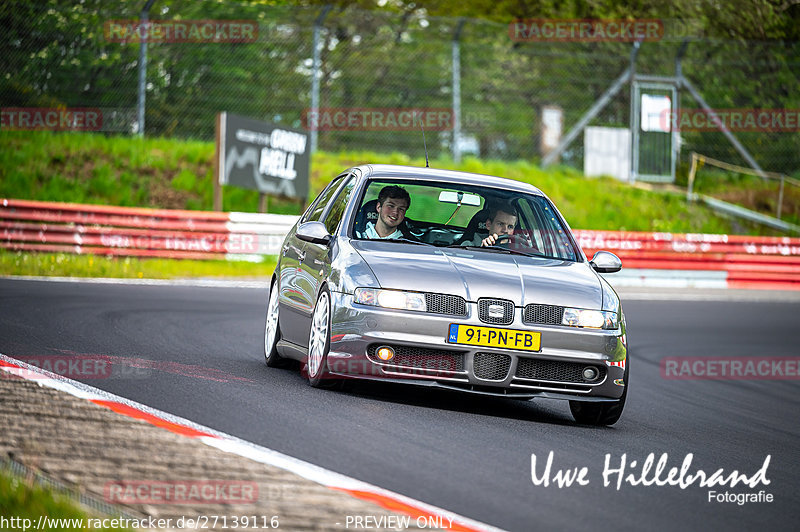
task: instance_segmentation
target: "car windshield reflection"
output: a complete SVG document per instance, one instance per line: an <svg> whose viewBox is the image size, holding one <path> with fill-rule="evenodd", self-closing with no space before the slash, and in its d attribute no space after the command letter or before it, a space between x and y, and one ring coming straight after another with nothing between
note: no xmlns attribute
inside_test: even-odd
<svg viewBox="0 0 800 532"><path fill-rule="evenodd" d="M550 201L541 195L466 184L460 185L449 182L430 182L372 179L365 188L349 233L352 238L362 240L384 240L449 248L462 247L467 249L570 261L580 261L580 254L560 216Z"/></svg>

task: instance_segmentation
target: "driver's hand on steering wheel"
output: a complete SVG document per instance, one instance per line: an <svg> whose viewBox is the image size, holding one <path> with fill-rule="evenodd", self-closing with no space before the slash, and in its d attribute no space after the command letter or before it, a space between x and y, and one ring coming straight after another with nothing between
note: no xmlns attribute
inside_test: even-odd
<svg viewBox="0 0 800 532"><path fill-rule="evenodd" d="M509 241L512 235L508 234L498 235L496 232L483 239L480 246L486 247L494 245L500 243L501 241L504 243Z"/></svg>

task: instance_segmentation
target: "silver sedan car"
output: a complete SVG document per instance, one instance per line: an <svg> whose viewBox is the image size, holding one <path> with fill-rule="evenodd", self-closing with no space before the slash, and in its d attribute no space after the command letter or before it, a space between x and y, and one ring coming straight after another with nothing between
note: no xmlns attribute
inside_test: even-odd
<svg viewBox="0 0 800 532"><path fill-rule="evenodd" d="M625 404L629 370L625 320L619 297L600 274L620 271L621 263L617 256L601 250L590 261L582 252L563 217L549 199L534 186L504 178L437 169L384 165L366 165L352 168L335 177L307 209L285 239L270 288L265 331L266 365L275 368L290 358L300 362L310 385L320 388L347 379L370 379L437 387L478 394L526 399L549 398L567 399L577 423L611 425L619 419Z"/></svg>

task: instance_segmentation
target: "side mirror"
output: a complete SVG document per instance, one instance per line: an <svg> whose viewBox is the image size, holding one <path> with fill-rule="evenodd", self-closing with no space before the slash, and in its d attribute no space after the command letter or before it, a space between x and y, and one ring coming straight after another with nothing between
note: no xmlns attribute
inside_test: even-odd
<svg viewBox="0 0 800 532"><path fill-rule="evenodd" d="M605 251L597 251L590 262L592 268L599 273L614 273L620 271L622 267L621 260L615 254Z"/></svg>
<svg viewBox="0 0 800 532"><path fill-rule="evenodd" d="M318 221L309 221L301 224L296 231L296 236L301 240L312 243L325 245L329 244L332 239L332 235L328 233L327 229L324 224Z"/></svg>

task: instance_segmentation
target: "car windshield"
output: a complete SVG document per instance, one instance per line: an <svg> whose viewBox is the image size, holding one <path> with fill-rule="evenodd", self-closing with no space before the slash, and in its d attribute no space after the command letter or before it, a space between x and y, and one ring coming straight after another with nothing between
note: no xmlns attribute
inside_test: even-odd
<svg viewBox="0 0 800 532"><path fill-rule="evenodd" d="M428 244L439 247L462 247L498 253L511 253L573 261L581 260L567 229L562 223L552 204L543 196L488 187L439 182L383 180L375 179L368 183L349 233L355 239L377 239ZM492 242L486 240L489 235L496 235Z"/></svg>

